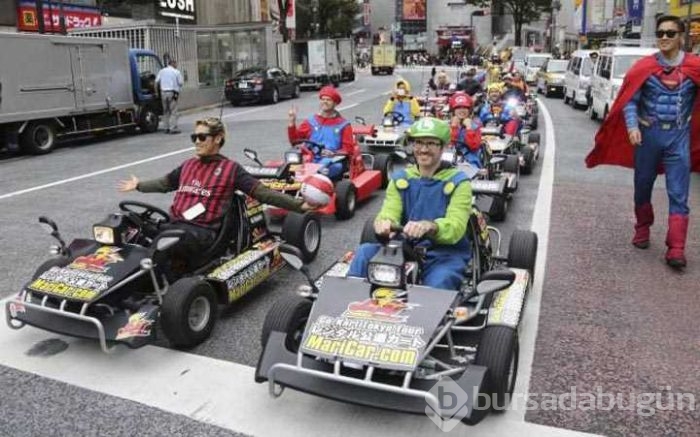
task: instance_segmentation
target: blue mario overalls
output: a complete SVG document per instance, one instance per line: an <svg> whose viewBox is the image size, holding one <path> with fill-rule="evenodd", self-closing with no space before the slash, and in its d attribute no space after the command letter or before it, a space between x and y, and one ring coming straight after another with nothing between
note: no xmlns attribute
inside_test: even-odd
<svg viewBox="0 0 700 437"><path fill-rule="evenodd" d="M400 125L409 125L413 124L414 120L411 111L411 105L410 99L406 99L402 100L397 98L394 103L393 111L399 113L404 117Z"/></svg>
<svg viewBox="0 0 700 437"><path fill-rule="evenodd" d="M392 177L400 193L403 207L401 224L411 221L428 220L434 220L445 216L451 195L457 185L468 180L467 176L461 172L456 173L452 178L446 181L430 178L409 177L404 169L395 173ZM464 277L465 270L471 258L471 245L466 234L454 245L436 245L424 240L419 245L427 245L427 251L423 267L422 284L434 288L453 290L458 290ZM368 263L380 249L382 245L375 243L364 243L357 249L347 275L357 277L366 277Z"/></svg>
<svg viewBox="0 0 700 437"><path fill-rule="evenodd" d="M479 169L483 168L482 155L482 150L481 146L476 150L472 150L467 146L466 135L467 130L463 125L459 130L455 145L456 149L462 156L462 160ZM473 120L472 121L470 129L472 130L476 130L480 128L481 124Z"/></svg>
<svg viewBox="0 0 700 437"><path fill-rule="evenodd" d="M329 151L336 152L341 148L342 142L342 137L341 133L344 128L350 124L346 119L335 125L323 125L313 116L307 120L313 130L309 138L310 141L324 145ZM333 163L332 157L325 157L318 155L314 155L314 162L320 164L328 169L328 177L333 180L337 180L342 177L343 167L343 163Z"/></svg>

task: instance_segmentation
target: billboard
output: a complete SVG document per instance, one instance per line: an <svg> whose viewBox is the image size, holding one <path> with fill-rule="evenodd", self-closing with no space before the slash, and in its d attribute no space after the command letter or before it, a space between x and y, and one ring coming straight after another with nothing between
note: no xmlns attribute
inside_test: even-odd
<svg viewBox="0 0 700 437"><path fill-rule="evenodd" d="M627 13L628 21L632 21L632 22L641 24L644 16L644 0L627 0Z"/></svg>
<svg viewBox="0 0 700 437"><path fill-rule="evenodd" d="M46 1L43 7L44 29L46 33L58 33L62 32L60 19L63 15L65 23L66 30L81 28L96 27L102 24L101 16L97 8L92 7L64 4ZM35 0L19 0L17 8L17 27L18 31L29 32L38 32L39 28L36 4Z"/></svg>
<svg viewBox="0 0 700 437"><path fill-rule="evenodd" d="M157 10L159 15L167 17L187 20L196 21L195 2L194 0L157 0L156 4Z"/></svg>
<svg viewBox="0 0 700 437"><path fill-rule="evenodd" d="M426 20L426 0L403 0L403 20Z"/></svg>

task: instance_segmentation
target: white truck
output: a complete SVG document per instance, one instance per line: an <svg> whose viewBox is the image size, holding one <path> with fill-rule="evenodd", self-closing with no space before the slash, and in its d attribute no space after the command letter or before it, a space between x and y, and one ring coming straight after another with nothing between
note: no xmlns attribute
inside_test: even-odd
<svg viewBox="0 0 700 437"><path fill-rule="evenodd" d="M0 148L34 154L50 153L60 139L123 129L139 129L143 132L153 132L157 129L162 108L155 89L155 76L161 67L161 62L152 51L128 48L127 40L89 38L43 35L0 33L0 52L4 61L0 64Z"/></svg>
<svg viewBox="0 0 700 437"><path fill-rule="evenodd" d="M296 41L289 43L291 55L291 72L300 79L300 87L303 89L319 89L324 86L331 84L337 87L341 79L342 72L338 54L338 49L336 41L331 39ZM280 58L278 46L278 59Z"/></svg>
<svg viewBox="0 0 700 437"><path fill-rule="evenodd" d="M336 40L341 71L341 77L343 81L355 81L354 58L354 47L353 40L349 38L342 38Z"/></svg>

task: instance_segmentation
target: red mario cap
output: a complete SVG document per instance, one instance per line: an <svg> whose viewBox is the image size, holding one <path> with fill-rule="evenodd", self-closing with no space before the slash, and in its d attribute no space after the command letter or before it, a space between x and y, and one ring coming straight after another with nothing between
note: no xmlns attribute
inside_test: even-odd
<svg viewBox="0 0 700 437"><path fill-rule="evenodd" d="M325 86L320 90L319 94L319 98L323 97L327 97L334 101L335 104L338 105L341 103L342 99L340 93L334 87L330 86Z"/></svg>

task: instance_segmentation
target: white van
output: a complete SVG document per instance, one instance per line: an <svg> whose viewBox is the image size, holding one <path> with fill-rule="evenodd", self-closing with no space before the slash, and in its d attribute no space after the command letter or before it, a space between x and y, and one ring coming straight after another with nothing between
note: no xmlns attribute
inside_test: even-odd
<svg viewBox="0 0 700 437"><path fill-rule="evenodd" d="M591 91L592 103L590 116L592 120L601 116L606 117L616 97L625 75L634 63L643 57L657 52L659 49L651 48L629 47L608 47L600 50L599 58L593 75L591 81Z"/></svg>
<svg viewBox="0 0 700 437"><path fill-rule="evenodd" d="M571 103L574 108L584 108L588 105L586 93L590 84L592 74L593 76L594 63L590 56L593 53L597 53L597 51L591 50L576 50L571 55L565 76L564 101L565 105Z"/></svg>
<svg viewBox="0 0 700 437"><path fill-rule="evenodd" d="M552 58L552 54L548 53L528 53L525 59L525 75L524 73L525 81L529 84L534 84L536 81L536 74L545 63L548 59Z"/></svg>

